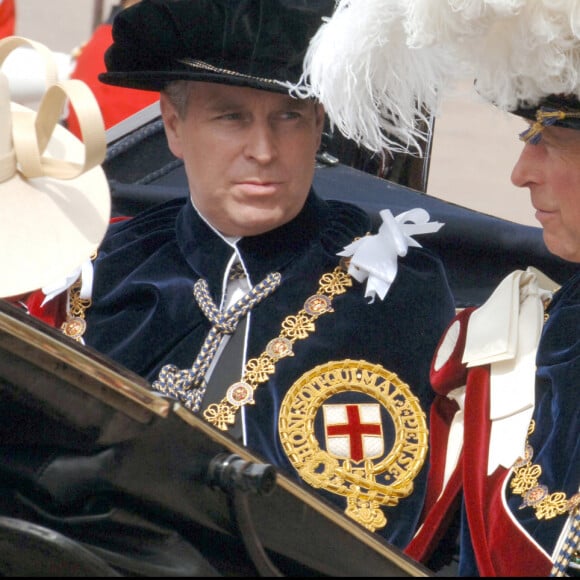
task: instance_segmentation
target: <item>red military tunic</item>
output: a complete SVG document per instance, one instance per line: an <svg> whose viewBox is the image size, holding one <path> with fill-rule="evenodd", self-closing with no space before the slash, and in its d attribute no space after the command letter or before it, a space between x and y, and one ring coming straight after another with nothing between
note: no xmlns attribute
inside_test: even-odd
<svg viewBox="0 0 580 580"><path fill-rule="evenodd" d="M15 0L0 0L0 38L4 38L9 36L13 36L15 32L16 17Z"/></svg>

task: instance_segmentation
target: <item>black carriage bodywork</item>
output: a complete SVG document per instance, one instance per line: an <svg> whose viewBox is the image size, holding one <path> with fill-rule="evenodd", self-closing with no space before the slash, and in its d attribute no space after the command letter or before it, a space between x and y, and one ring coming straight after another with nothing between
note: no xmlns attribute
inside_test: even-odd
<svg viewBox="0 0 580 580"><path fill-rule="evenodd" d="M144 380L0 300L0 573L4 575L57 576L343 576L427 576L431 573L308 492L299 488L270 466L176 404L152 393ZM481 304L504 276L515 269L535 266L560 283L573 272L572 266L548 254L539 229L516 224L426 196L425 189L428 160L394 158L388 172L397 182L377 176L377 164L366 155L331 138L319 155L314 184L320 196L357 202L378 221L380 209L389 208L394 215L415 207L427 208L432 219L446 224L437 232L416 239L443 258L458 308ZM104 167L111 186L114 216L130 216L156 203L188 194L182 165L167 149L162 125L154 106L110 131L108 152Z"/></svg>
<svg viewBox="0 0 580 580"><path fill-rule="evenodd" d="M88 348L83 347L11 305L0 302L0 380L2 421L0 427L0 574L10 576L279 576L402 576L427 575L421 567L297 485L178 404L152 393L144 380Z"/></svg>

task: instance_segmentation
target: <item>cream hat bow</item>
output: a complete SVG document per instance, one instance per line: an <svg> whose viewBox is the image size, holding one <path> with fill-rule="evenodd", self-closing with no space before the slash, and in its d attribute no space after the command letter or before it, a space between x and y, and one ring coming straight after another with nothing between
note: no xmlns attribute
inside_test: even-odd
<svg viewBox="0 0 580 580"><path fill-rule="evenodd" d="M110 220L111 202L108 181L100 165L105 158L106 148L105 128L97 101L88 86L81 81L71 79L56 84L56 68L49 50L41 44L21 37L8 37L0 41L0 67L11 50L25 45L36 49L46 62L47 88L37 112L12 102L7 78L0 69L0 297L16 296L47 286L67 277L89 259L103 239ZM67 103L73 107L78 117L83 141L79 140L58 122Z"/></svg>

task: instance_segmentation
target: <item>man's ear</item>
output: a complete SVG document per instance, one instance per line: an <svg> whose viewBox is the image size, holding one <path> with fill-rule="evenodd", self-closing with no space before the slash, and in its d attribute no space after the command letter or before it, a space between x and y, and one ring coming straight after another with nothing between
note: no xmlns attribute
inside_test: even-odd
<svg viewBox="0 0 580 580"><path fill-rule="evenodd" d="M183 159L183 148L181 136L182 134L182 123L178 114L177 110L169 98L165 93L161 92L160 95L160 109L169 149L177 159Z"/></svg>

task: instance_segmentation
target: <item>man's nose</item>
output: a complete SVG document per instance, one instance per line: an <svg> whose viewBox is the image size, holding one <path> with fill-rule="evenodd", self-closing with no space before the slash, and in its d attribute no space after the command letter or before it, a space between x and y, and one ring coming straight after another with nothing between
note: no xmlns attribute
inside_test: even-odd
<svg viewBox="0 0 580 580"><path fill-rule="evenodd" d="M245 150L247 156L253 158L262 163L266 163L274 159L277 153L277 148L275 134L269 123L263 122L256 122L249 128Z"/></svg>
<svg viewBox="0 0 580 580"><path fill-rule="evenodd" d="M526 187L529 183L537 181L537 174L539 170L539 155L541 146L528 143L526 143L523 147L517 160L513 167L510 178L513 185L517 187Z"/></svg>

